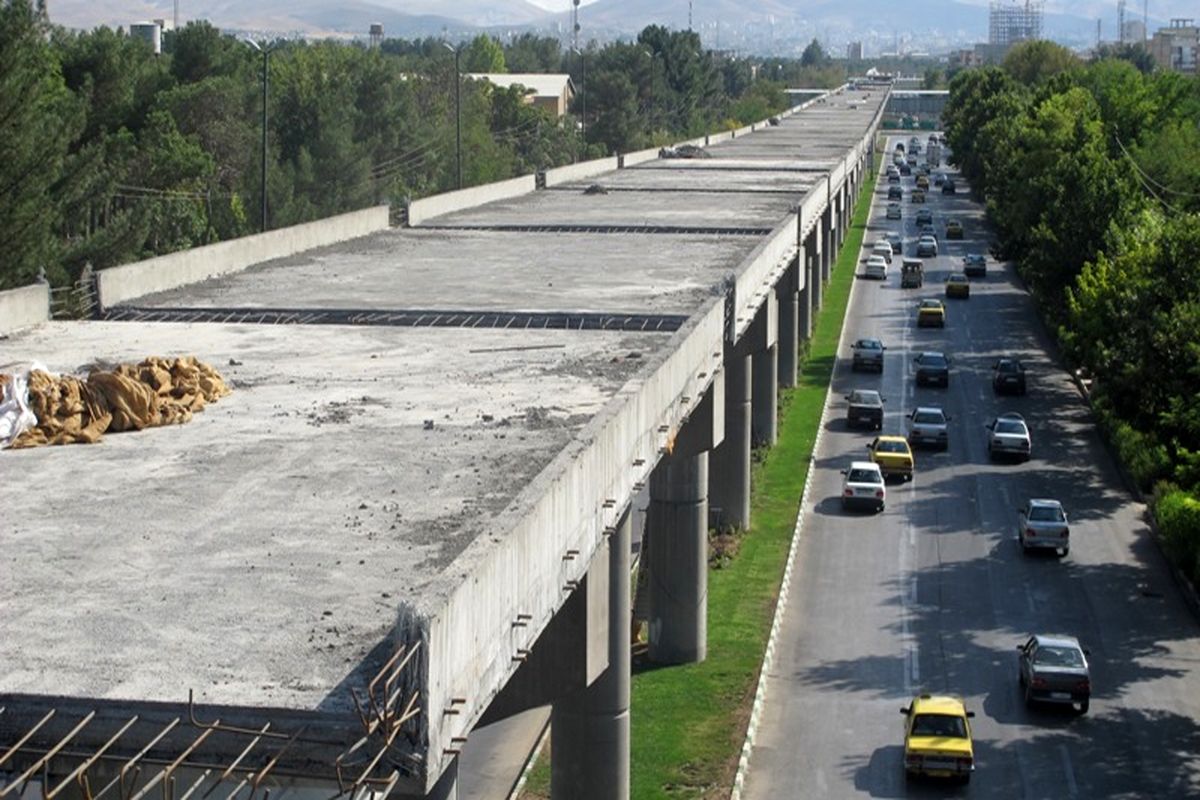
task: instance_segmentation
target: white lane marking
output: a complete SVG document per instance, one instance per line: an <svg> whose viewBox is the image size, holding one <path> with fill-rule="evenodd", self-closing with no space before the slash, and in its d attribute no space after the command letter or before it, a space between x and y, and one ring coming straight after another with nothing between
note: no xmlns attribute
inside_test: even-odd
<svg viewBox="0 0 1200 800"><path fill-rule="evenodd" d="M1069 753L1065 744L1059 746L1062 759L1069 797L1078 797L1078 790Z"/></svg>

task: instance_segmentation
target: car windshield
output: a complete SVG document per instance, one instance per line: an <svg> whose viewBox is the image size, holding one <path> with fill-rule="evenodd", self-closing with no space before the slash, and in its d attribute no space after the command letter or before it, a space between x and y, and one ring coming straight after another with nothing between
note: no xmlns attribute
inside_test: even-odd
<svg viewBox="0 0 1200 800"><path fill-rule="evenodd" d="M946 714L918 714L913 721L911 731L912 736L920 736L966 738L967 734L966 729L965 719L959 716Z"/></svg>
<svg viewBox="0 0 1200 800"><path fill-rule="evenodd" d="M962 283L967 281L965 276L955 274L948 277L948 282L955 283Z"/></svg>
<svg viewBox="0 0 1200 800"><path fill-rule="evenodd" d="M972 264L983 263L985 260L983 256L975 254L970 255L966 256L966 262Z"/></svg>
<svg viewBox="0 0 1200 800"><path fill-rule="evenodd" d="M848 475L849 482L855 483L878 484L883 482L881 475L878 471L864 469L851 469Z"/></svg>
<svg viewBox="0 0 1200 800"><path fill-rule="evenodd" d="M1062 509L1056 506L1035 506L1030 509L1028 517L1031 521L1048 522L1063 522L1065 518Z"/></svg>
<svg viewBox="0 0 1200 800"><path fill-rule="evenodd" d="M999 434L1007 434L1024 435L1026 432L1025 426L1020 422L1009 420L997 420L995 427L995 432Z"/></svg>
<svg viewBox="0 0 1200 800"><path fill-rule="evenodd" d="M1034 663L1040 666L1055 667L1080 668L1084 666L1083 654L1075 647L1057 646L1042 646L1037 649L1034 659Z"/></svg>
<svg viewBox="0 0 1200 800"><path fill-rule="evenodd" d="M920 424L939 425L944 424L944 415L938 412L916 412L913 418L915 423Z"/></svg>
<svg viewBox="0 0 1200 800"><path fill-rule="evenodd" d="M940 368L946 366L946 361L944 357L938 354L925 354L920 357L919 361L921 366L926 367Z"/></svg>
<svg viewBox="0 0 1200 800"><path fill-rule="evenodd" d="M925 300L927 301L922 301L921 308L925 310L941 310L942 306L940 302L935 300Z"/></svg>
<svg viewBox="0 0 1200 800"><path fill-rule="evenodd" d="M891 453L907 453L907 447L903 442L891 440L878 441L876 448L876 452Z"/></svg>
<svg viewBox="0 0 1200 800"><path fill-rule="evenodd" d="M1001 361L998 365L997 370L1002 373L1015 373L1019 372L1019 368L1016 362L1010 361Z"/></svg>
<svg viewBox="0 0 1200 800"><path fill-rule="evenodd" d="M878 392L871 390L857 390L851 393L850 402L857 405L880 405L882 401Z"/></svg>
<svg viewBox="0 0 1200 800"><path fill-rule="evenodd" d="M876 340L864 339L858 341L856 346L860 349L869 350L879 350L882 346L880 342Z"/></svg>

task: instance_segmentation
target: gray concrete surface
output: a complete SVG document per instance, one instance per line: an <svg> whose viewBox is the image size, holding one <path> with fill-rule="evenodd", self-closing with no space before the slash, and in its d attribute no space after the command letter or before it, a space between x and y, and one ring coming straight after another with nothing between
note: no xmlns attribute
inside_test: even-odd
<svg viewBox="0 0 1200 800"><path fill-rule="evenodd" d="M942 256L928 264L924 290L901 290L895 269L886 282L857 281L842 343L857 335L880 336L889 348L883 375L851 374L845 346L835 373L830 410L797 563L744 798L931 797L958 796L1007 798L1194 797L1200 795L1200 626L1188 611L1146 526L1143 509L1125 489L1081 399L1060 367L1010 266L991 266L988 279L973 282L969 301L950 301L945 331L915 328L916 298L941 295L943 280L965 252L987 250L981 210L962 193L952 198L933 192L930 203L939 231L951 215L966 223L966 240L943 243ZM839 508L840 468L863 455L870 435L845 429L843 394L854 388L879 388L888 402L884 432L901 432L903 416L918 404L942 405L952 417L949 452L917 452L915 480L889 486L887 511L877 517L845 513ZM977 771L966 789L930 781L906 782L901 761L903 734L899 708L920 690L961 694L974 712ZM1035 630L1076 634L1091 651L1093 699L1087 716L1024 707L1017 682L1015 646ZM1068 558L1023 556L1015 542L1016 506L1030 496L1057 496L1071 514L1073 547ZM1012 410L1026 415L1034 438L1034 459L1026 464L989 463L982 426L997 413ZM1022 356L1030 371L1029 396L998 398L990 390L990 366L995 356L1011 353ZM913 388L911 357L924 349L944 349L955 359L949 389ZM883 191L879 192L867 242L900 225L882 218ZM915 209L904 203L906 248L913 247Z"/></svg>
<svg viewBox="0 0 1200 800"><path fill-rule="evenodd" d="M361 688L395 643L420 644L421 654L404 685L419 690L420 713L403 741L421 764L397 791L417 792L431 787L516 670L519 659L567 602L620 509L639 492L707 393L723 397L723 345L744 332L794 255L798 237L818 221L827 190L800 185L794 197L724 194L722 204L697 191L621 192L622 203L555 190L440 215L436 225L463 225L465 220L540 219L526 205L567 224L584 216L595 225L627 224L631 202L650 217L771 230L770 236L403 229L305 253L136 302L183 313L194 307L387 310L422 308L673 313L687 319L671 334L555 330L451 329L177 322L48 324L0 342L0 360L37 358L58 369L156 354L194 353L228 373L236 392L186 426L108 437L101 445L6 454L0 502L19 521L0 568L0 620L0 693L32 714L47 705L156 700L178 710L190 686L228 722L346 721L350 689ZM713 146L713 157L788 162L812 149L831 159L834 190L853 169L874 116L817 104L776 129ZM804 130L801 138L780 135L791 125ZM720 196L715 169L703 172ZM730 186L747 191L735 168Z"/></svg>
<svg viewBox="0 0 1200 800"><path fill-rule="evenodd" d="M10 290L0 291L0 336L13 333L23 328L39 324L50 319L50 284L36 283L31 285Z"/></svg>
<svg viewBox="0 0 1200 800"><path fill-rule="evenodd" d="M379 206L312 222L203 246L96 272L98 300L102 307L112 307L145 295L201 281L211 277L240 271L253 264L357 238L387 228L389 221L388 206Z"/></svg>
<svg viewBox="0 0 1200 800"><path fill-rule="evenodd" d="M608 158L598 159L546 170L544 178L546 188L550 188L567 182L584 180L591 177L605 173L611 172L618 169L618 159L615 155Z"/></svg>

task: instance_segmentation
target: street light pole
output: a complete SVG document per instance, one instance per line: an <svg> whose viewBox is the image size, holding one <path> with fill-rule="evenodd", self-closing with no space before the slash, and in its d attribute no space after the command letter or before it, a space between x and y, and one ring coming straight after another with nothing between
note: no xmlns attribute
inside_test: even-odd
<svg viewBox="0 0 1200 800"><path fill-rule="evenodd" d="M455 59L455 99L456 121L456 163L457 187L460 191L463 187L462 174L462 146L461 123L461 84L460 57L461 47L456 48L447 43L443 42L444 47L453 52Z"/></svg>
<svg viewBox="0 0 1200 800"><path fill-rule="evenodd" d="M269 77L269 54L273 48L258 44L255 40L246 39L247 44L262 53L262 122L261 151L261 207L260 232L265 232L268 227L268 208L267 185L268 153L268 99Z"/></svg>

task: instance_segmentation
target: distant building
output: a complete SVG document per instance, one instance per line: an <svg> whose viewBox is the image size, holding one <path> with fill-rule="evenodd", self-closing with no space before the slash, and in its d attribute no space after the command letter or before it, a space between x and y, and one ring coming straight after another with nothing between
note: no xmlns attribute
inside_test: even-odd
<svg viewBox="0 0 1200 800"><path fill-rule="evenodd" d="M382 23L376 22L369 25L369 43L371 48L375 49L381 46L384 36L384 27Z"/></svg>
<svg viewBox="0 0 1200 800"><path fill-rule="evenodd" d="M851 61L859 61L863 59L863 45L861 41L853 41L848 44L847 49L847 59Z"/></svg>
<svg viewBox="0 0 1200 800"><path fill-rule="evenodd" d="M1042 3L1028 0L1023 3L1006 0L992 0L989 7L989 45L1007 49L1018 42L1040 39L1042 35L1043 14Z"/></svg>
<svg viewBox="0 0 1200 800"><path fill-rule="evenodd" d="M137 38L147 42L155 55L161 55L161 42L162 26L156 21L147 21L145 22L133 23L129 25L129 33L132 38Z"/></svg>
<svg viewBox="0 0 1200 800"><path fill-rule="evenodd" d="M966 68L967 67L983 66L984 62L976 49L959 49L950 54L949 63L953 66Z"/></svg>
<svg viewBox="0 0 1200 800"><path fill-rule="evenodd" d="M1146 40L1146 27L1142 20L1127 20L1124 24L1121 34L1121 42L1130 44L1141 43Z"/></svg>
<svg viewBox="0 0 1200 800"><path fill-rule="evenodd" d="M1191 19L1172 19L1168 28L1162 28L1157 31L1150 43L1150 50L1157 64L1162 68L1177 72L1193 75L1197 73L1197 64L1200 47L1200 31Z"/></svg>
<svg viewBox="0 0 1200 800"><path fill-rule="evenodd" d="M571 99L575 96L574 87L569 75L565 74L497 73L475 73L467 76L476 80L485 80L494 85L503 88L509 88L516 85L524 86L529 91L526 97L527 102L535 106L545 108L557 117L561 117L567 113Z"/></svg>

